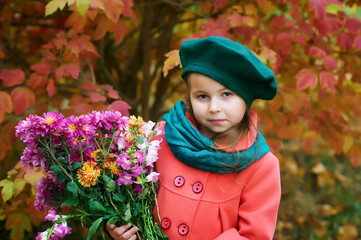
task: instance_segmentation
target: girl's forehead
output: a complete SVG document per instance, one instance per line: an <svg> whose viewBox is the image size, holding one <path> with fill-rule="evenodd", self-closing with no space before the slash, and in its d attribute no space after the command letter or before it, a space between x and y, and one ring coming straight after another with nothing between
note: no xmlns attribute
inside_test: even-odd
<svg viewBox="0 0 361 240"><path fill-rule="evenodd" d="M211 78L205 75L197 73L190 73L188 77L187 76L188 87L192 89L214 90L220 90L227 89L225 86Z"/></svg>

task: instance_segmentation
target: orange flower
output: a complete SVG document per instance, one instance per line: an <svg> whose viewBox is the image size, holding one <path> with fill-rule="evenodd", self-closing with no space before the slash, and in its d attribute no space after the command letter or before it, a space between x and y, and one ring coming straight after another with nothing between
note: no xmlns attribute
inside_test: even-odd
<svg viewBox="0 0 361 240"><path fill-rule="evenodd" d="M97 169L97 163L93 162L85 162L83 166L78 170L77 174L80 185L81 184L85 187L95 186L97 180L101 173L101 171L98 167Z"/></svg>
<svg viewBox="0 0 361 240"><path fill-rule="evenodd" d="M106 169L110 169L113 174L118 175L123 171L117 168L117 157L113 155L108 155L104 163L103 167Z"/></svg>
<svg viewBox="0 0 361 240"><path fill-rule="evenodd" d="M133 140L137 135L145 135L145 133L142 128L146 123L144 121L141 117L130 116L130 120L127 124L128 130L126 134L126 137L129 142Z"/></svg>

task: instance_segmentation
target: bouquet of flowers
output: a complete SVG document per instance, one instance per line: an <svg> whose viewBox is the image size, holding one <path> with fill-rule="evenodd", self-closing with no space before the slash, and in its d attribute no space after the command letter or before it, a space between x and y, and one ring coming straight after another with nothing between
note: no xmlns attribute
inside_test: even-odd
<svg viewBox="0 0 361 240"><path fill-rule="evenodd" d="M154 171L154 164L157 159L161 132L153 121L144 122L141 117L130 117L122 116L120 112L110 111L101 112L95 111L86 115L66 117L59 113L54 111L45 113L41 116L30 115L16 126L16 134L26 146L20 160L24 166L37 167L43 168L48 175L38 181L35 206L38 210L50 209L45 219L53 222L53 226L43 232L38 233L37 239L57 239L71 233L71 228L66 224L69 218L78 218L89 227L87 239L91 238L97 230L101 229L106 221L110 224L118 223L122 224L131 223L139 228L138 238L154 240L161 239L168 239L162 233L158 225L154 220L153 207L156 202L156 195L155 190L159 174ZM64 207L68 208L67 215L57 214L61 212Z"/></svg>

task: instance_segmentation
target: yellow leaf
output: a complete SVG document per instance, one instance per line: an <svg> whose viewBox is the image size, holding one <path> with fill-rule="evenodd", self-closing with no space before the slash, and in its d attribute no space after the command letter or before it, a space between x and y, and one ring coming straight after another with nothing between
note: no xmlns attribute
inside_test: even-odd
<svg viewBox="0 0 361 240"><path fill-rule="evenodd" d="M1 181L0 182L0 187L4 187L3 188L1 192L4 203L10 199L13 195L14 184L11 180L5 179Z"/></svg>
<svg viewBox="0 0 361 240"><path fill-rule="evenodd" d="M79 13L80 13L81 16L84 16L87 11L88 11L89 7L90 3L91 4L90 0L77 0L76 3L77 8Z"/></svg>
<svg viewBox="0 0 361 240"><path fill-rule="evenodd" d="M169 52L165 55L167 58L164 63L162 71L165 78L168 74L169 70L173 69L175 67L180 65L179 50L174 50Z"/></svg>
<svg viewBox="0 0 361 240"><path fill-rule="evenodd" d="M261 7L263 13L268 14L272 12L273 11L277 10L277 8L273 5L271 1L266 1Z"/></svg>
<svg viewBox="0 0 361 240"><path fill-rule="evenodd" d="M14 197L16 196L24 189L25 185L25 180L23 179L16 179L14 182L14 192L13 190Z"/></svg>
<svg viewBox="0 0 361 240"><path fill-rule="evenodd" d="M354 144L354 138L350 135L345 135L344 137L343 148L342 148L344 153L347 153Z"/></svg>
<svg viewBox="0 0 361 240"><path fill-rule="evenodd" d="M53 0L51 1L46 5L45 10L45 16L51 15L52 14L57 11L57 9L63 10L67 2L67 0Z"/></svg>

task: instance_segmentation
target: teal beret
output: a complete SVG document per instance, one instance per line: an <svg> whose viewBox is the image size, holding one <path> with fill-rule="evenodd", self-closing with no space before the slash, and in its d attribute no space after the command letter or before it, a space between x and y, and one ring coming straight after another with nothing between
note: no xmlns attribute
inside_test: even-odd
<svg viewBox="0 0 361 240"><path fill-rule="evenodd" d="M243 98L249 108L255 99L271 100L277 95L277 86L274 73L264 64L245 46L237 42L221 37L208 37L200 39L189 40L182 43L179 53L182 66L183 66L182 78L185 79L187 73L196 72L207 76L217 81Z"/></svg>

